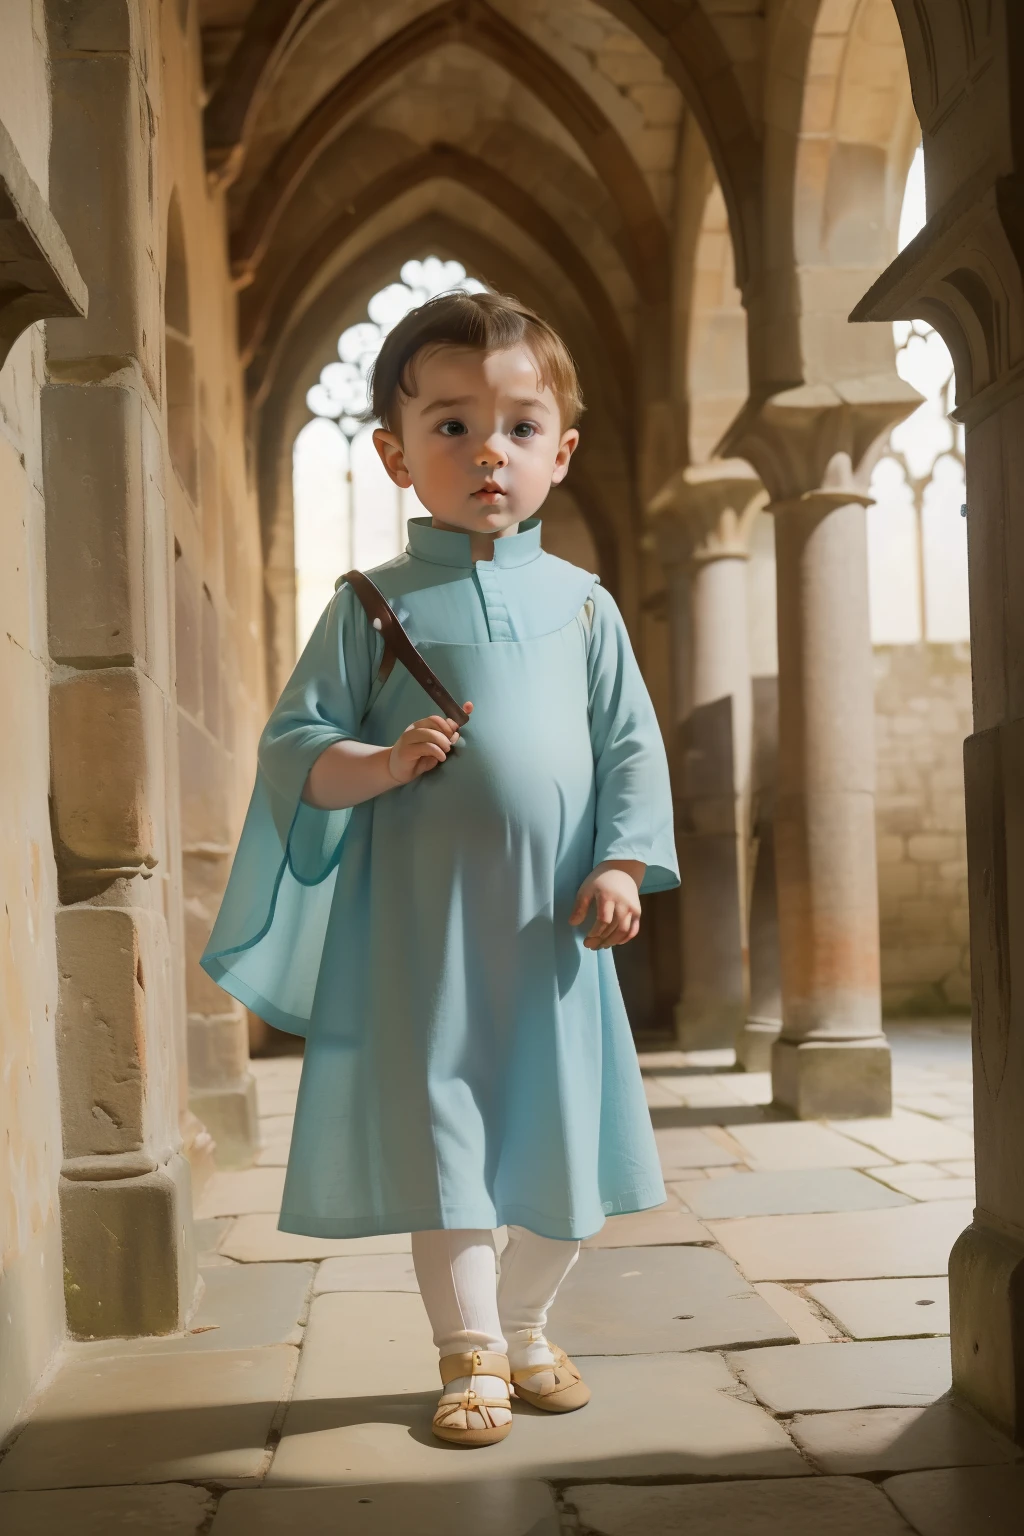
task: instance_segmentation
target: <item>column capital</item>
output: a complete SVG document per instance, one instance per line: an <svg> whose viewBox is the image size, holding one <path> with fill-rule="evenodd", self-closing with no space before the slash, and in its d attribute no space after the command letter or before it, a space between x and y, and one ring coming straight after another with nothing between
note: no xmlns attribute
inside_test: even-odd
<svg viewBox="0 0 1024 1536"><path fill-rule="evenodd" d="M923 319L939 330L953 357L958 400L954 417L969 426L1024 389L1024 174L1017 172L987 181L974 177L933 216L882 274L850 314L851 322Z"/></svg>
<svg viewBox="0 0 1024 1536"><path fill-rule="evenodd" d="M754 521L767 500L767 493L755 470L743 459L730 459L689 466L676 471L648 503L647 513L652 525L659 557L666 566L683 563L697 565L720 559L749 559L749 541Z"/></svg>
<svg viewBox="0 0 1024 1536"><path fill-rule="evenodd" d="M771 510L800 503L807 497L823 498L819 511L854 501L871 502L865 491L871 470L889 430L915 410L922 397L893 370L829 382L806 383L776 391L767 390L753 394L723 439L723 450L743 455L755 467L771 496Z"/></svg>

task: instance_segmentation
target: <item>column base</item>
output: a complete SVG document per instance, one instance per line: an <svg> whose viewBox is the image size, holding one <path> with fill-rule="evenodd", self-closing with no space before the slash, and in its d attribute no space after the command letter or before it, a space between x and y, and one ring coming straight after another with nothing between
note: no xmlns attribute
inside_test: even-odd
<svg viewBox="0 0 1024 1536"><path fill-rule="evenodd" d="M143 1336L175 1332L185 1328L197 1289L189 1169L185 1158L176 1153L162 1166L154 1167L144 1154L75 1159L66 1164L60 1182L67 1318L70 1334L79 1339Z"/></svg>
<svg viewBox="0 0 1024 1536"><path fill-rule="evenodd" d="M677 1004L675 1010L676 1037L680 1050L687 1051L733 1049L744 1023L744 1008L738 1003L719 1002L702 1005L684 1001Z"/></svg>
<svg viewBox="0 0 1024 1536"><path fill-rule="evenodd" d="M218 1168L242 1168L252 1165L260 1147L255 1078L248 1072L243 1079L226 1087L194 1089L189 1094L189 1107L202 1122L211 1135L215 1144L215 1160Z"/></svg>
<svg viewBox="0 0 1024 1536"><path fill-rule="evenodd" d="M748 1072L770 1072L772 1068L772 1052L774 1044L781 1034L782 1024L781 1018L762 1018L748 1017L744 1023L736 1043L737 1066Z"/></svg>
<svg viewBox="0 0 1024 1536"><path fill-rule="evenodd" d="M1019 1443L1024 1443L1024 1241L987 1228L978 1219L960 1235L952 1250L949 1268L953 1382L954 1390L969 1401L992 1424Z"/></svg>
<svg viewBox="0 0 1024 1536"><path fill-rule="evenodd" d="M773 1045L771 1059L773 1098L775 1103L791 1111L800 1119L890 1116L892 1108L890 1048L883 1035L850 1041L792 1041L781 1038Z"/></svg>

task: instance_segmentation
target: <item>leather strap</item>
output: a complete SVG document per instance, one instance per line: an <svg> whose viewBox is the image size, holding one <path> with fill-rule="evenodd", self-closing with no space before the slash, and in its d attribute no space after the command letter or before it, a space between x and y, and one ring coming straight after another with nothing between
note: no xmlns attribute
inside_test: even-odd
<svg viewBox="0 0 1024 1536"><path fill-rule="evenodd" d="M439 1366L442 1384L446 1386L451 1381L458 1378L485 1375L496 1377L508 1382L510 1378L509 1362L506 1355L483 1351L476 1350L440 1357Z"/></svg>
<svg viewBox="0 0 1024 1536"><path fill-rule="evenodd" d="M369 577L359 571L351 570L341 578L351 586L373 625L381 633L385 646L385 653L391 652L405 667L446 717L450 717L461 727L468 722L469 716L444 686L418 651L388 602Z"/></svg>

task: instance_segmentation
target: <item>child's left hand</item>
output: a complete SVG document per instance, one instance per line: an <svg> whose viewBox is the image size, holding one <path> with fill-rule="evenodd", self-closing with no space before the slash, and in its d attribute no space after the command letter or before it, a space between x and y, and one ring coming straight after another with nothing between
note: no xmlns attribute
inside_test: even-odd
<svg viewBox="0 0 1024 1536"><path fill-rule="evenodd" d="M600 949L628 942L639 933L641 908L637 879L622 866L606 864L595 868L581 884L569 921L575 927L583 922L591 903L595 903L595 921L584 942L584 947Z"/></svg>

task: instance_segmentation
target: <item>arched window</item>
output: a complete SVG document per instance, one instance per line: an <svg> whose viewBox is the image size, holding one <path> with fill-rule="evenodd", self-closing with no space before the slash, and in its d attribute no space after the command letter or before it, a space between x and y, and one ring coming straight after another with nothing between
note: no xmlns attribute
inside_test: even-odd
<svg viewBox="0 0 1024 1536"><path fill-rule="evenodd" d="M332 594L337 577L349 568L369 568L395 557L405 548L407 520L424 512L413 491L397 489L384 471L372 441L374 423L364 424L359 417L368 405L367 376L386 335L412 308L446 291L484 292L485 285L467 275L461 263L429 257L404 263L398 281L388 284L369 300L366 319L346 329L337 342L339 361L328 364L306 397L313 418L296 437L293 459L297 601L296 608L297 641L301 649Z"/></svg>
<svg viewBox="0 0 1024 1536"><path fill-rule="evenodd" d="M924 321L897 321L894 326L897 371L925 397L921 406L892 432L887 450L875 468L870 489L877 501L867 510L872 637L876 644L961 641L969 639L966 526L960 512L965 500L964 429L948 418L954 405L955 385L951 355L939 334ZM923 228L925 216L923 151L919 148L908 177L899 232L900 250Z"/></svg>

